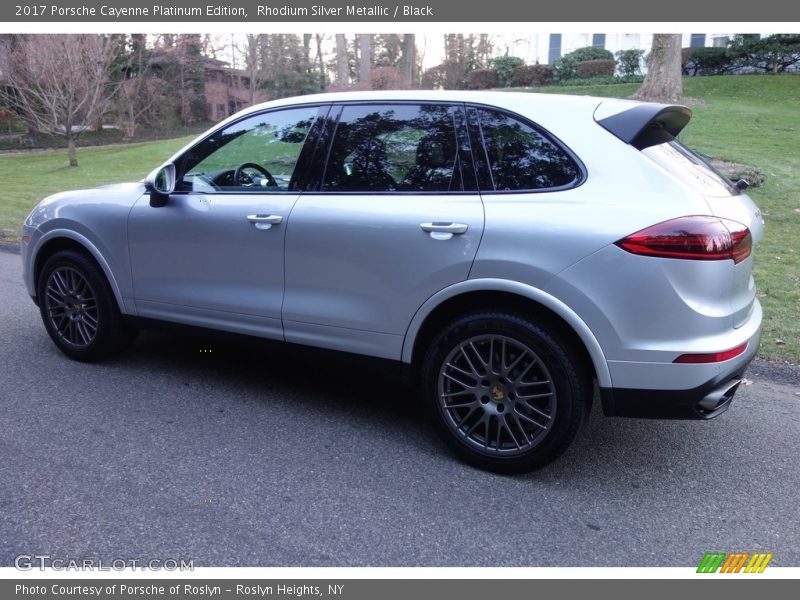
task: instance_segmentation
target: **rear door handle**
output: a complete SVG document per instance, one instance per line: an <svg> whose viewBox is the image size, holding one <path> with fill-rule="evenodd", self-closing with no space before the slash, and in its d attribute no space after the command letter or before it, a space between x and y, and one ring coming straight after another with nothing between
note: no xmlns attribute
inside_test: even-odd
<svg viewBox="0 0 800 600"><path fill-rule="evenodd" d="M469 227L467 224L457 223L435 222L429 223L421 223L420 226L423 231L431 233L437 232L438 233L448 233L458 235L466 233Z"/></svg>
<svg viewBox="0 0 800 600"><path fill-rule="evenodd" d="M268 230L274 225L281 224L283 216L277 215L251 214L247 216L247 220L251 223L255 225L256 228L263 230Z"/></svg>
<svg viewBox="0 0 800 600"><path fill-rule="evenodd" d="M460 235L466 233L469 225L460 223L436 222L431 222L429 223L421 223L420 226L423 231L429 233L431 238L438 240L449 240L455 235Z"/></svg>

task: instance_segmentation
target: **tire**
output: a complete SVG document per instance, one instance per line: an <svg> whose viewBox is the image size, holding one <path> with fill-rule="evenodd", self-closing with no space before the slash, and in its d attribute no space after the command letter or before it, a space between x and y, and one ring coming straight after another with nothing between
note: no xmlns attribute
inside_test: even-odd
<svg viewBox="0 0 800 600"><path fill-rule="evenodd" d="M37 292L42 320L49 335L57 347L71 359L87 362L95 362L114 356L129 346L136 337L137 331L125 323L104 273L93 259L84 253L73 250L65 250L54 254L45 262L37 282Z"/></svg>
<svg viewBox="0 0 800 600"><path fill-rule="evenodd" d="M543 467L563 454L579 431L591 406L593 387L591 375L572 346L554 331L515 314L486 312L468 315L446 327L433 341L425 357L421 382L426 406L444 441L466 462L483 469L501 473L523 473Z"/></svg>

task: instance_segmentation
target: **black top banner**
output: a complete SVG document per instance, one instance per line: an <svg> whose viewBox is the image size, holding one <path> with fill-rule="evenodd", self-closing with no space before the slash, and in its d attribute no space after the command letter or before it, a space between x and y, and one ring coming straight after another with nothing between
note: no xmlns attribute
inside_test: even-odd
<svg viewBox="0 0 800 600"><path fill-rule="evenodd" d="M639 0L608 0L601 2L574 3L509 0L492 0L488 2L456 2L452 0L439 0L392 2L349 2L345 0L319 0L315 2L276 0L234 0L218 2L211 0L171 0L163 3L138 0L65 0L45 2L15 2L0 5L0 22L210 22L351 22L432 22L684 22L769 22L790 23L800 21L800 3L787 3L783 0L759 0L757 11L752 4L737 0L721 3L708 0L669 0L665 2L643 2Z"/></svg>

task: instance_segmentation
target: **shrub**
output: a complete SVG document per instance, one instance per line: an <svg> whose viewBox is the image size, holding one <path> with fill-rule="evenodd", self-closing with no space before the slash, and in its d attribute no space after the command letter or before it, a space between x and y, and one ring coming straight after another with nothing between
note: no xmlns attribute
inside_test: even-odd
<svg viewBox="0 0 800 600"><path fill-rule="evenodd" d="M614 60L614 56L609 50L592 46L580 48L564 55L553 64L555 78L559 81L570 79L578 77L577 70L577 64L581 62L595 60Z"/></svg>
<svg viewBox="0 0 800 600"><path fill-rule="evenodd" d="M499 78L497 72L493 69L478 69L470 72L467 76L467 80L466 85L468 89L479 90L483 90L498 87Z"/></svg>
<svg viewBox="0 0 800 600"><path fill-rule="evenodd" d="M613 53L606 49L593 46L589 46L577 49L565 55L573 58L578 62L593 60L614 60L614 56Z"/></svg>
<svg viewBox="0 0 800 600"><path fill-rule="evenodd" d="M389 90L410 89L411 87L409 82L403 73L399 69L392 67L377 67L372 70L370 78L371 89L376 90Z"/></svg>
<svg viewBox="0 0 800 600"><path fill-rule="evenodd" d="M534 65L523 65L515 68L511 80L511 85L515 87L534 87L547 85L553 82L553 70L551 66L536 64Z"/></svg>
<svg viewBox="0 0 800 600"><path fill-rule="evenodd" d="M496 72L498 84L503 87L509 87L512 83L513 74L515 69L521 66L524 66L524 61L520 58L512 56L503 56L495 58L490 61L490 67Z"/></svg>
<svg viewBox="0 0 800 600"><path fill-rule="evenodd" d="M795 65L800 63L800 34L775 34L760 39L754 36L746 35L738 35L734 37L728 49L735 68L747 68L770 72L782 72Z"/></svg>
<svg viewBox="0 0 800 600"><path fill-rule="evenodd" d="M621 50L616 53L617 65L617 69L620 76L633 76L641 74L641 67L645 51L640 49L630 49L628 50Z"/></svg>
<svg viewBox="0 0 800 600"><path fill-rule="evenodd" d="M555 80L560 83L564 81L577 78L577 61L573 58L566 55L553 62L553 71Z"/></svg>
<svg viewBox="0 0 800 600"><path fill-rule="evenodd" d="M696 76L699 75L718 75L732 72L734 69L734 61L732 56L726 48L716 47L699 47L695 48L684 48L682 51L682 70L684 75Z"/></svg>
<svg viewBox="0 0 800 600"><path fill-rule="evenodd" d="M466 80L465 67L461 64L455 61L446 61L425 71L422 75L421 87L424 89L463 89L466 85Z"/></svg>
<svg viewBox="0 0 800 600"><path fill-rule="evenodd" d="M577 77L583 79L593 77L613 77L616 64L614 60L606 60L596 59L598 60L579 61L576 66Z"/></svg>

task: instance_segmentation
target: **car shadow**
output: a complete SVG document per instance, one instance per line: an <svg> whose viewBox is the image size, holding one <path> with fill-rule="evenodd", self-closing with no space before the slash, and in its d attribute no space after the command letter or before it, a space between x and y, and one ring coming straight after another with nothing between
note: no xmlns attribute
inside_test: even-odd
<svg viewBox="0 0 800 600"><path fill-rule="evenodd" d="M464 469L473 470L457 459L437 437L434 428L427 421L424 409L415 389L404 383L397 364L361 356L261 340L182 331L169 333L144 331L133 347L117 364L134 364L138 370L176 372L199 389L218 384L220 380L236 382L231 402L245 390L265 405L287 396L302 403L304 410L325 413L328 419L349 419L353 414L388 432L409 437L409 443L421 444L425 453ZM538 471L514 479L535 481L540 485L557 484L565 479L578 483L585 478L601 490L605 486L611 488L622 483L636 489L638 480L657 481L660 473L666 479L672 479L675 473L695 468L698 456L708 456L710 448L724 437L724 429L711 422L618 419L604 417L597 394L589 419L566 454L554 463ZM485 477L500 477L486 472Z"/></svg>

